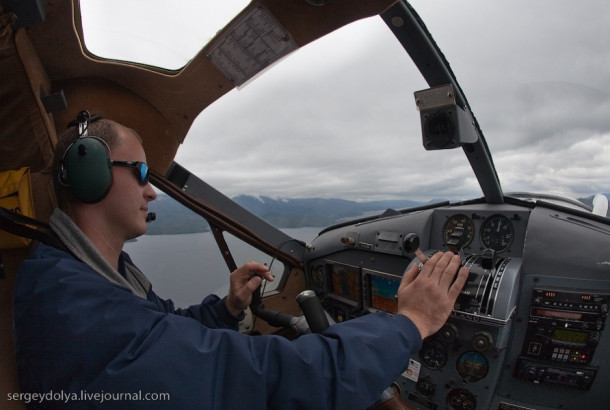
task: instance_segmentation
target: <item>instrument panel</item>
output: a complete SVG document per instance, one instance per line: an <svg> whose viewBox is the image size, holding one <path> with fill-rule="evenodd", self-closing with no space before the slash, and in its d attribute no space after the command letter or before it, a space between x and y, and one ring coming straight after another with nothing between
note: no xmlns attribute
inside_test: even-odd
<svg viewBox="0 0 610 410"><path fill-rule="evenodd" d="M569 213L531 205L493 204L446 206L386 217L328 229L319 235L305 259L308 286L318 294L325 309L338 323L375 311L395 313L397 309L396 293L404 271L412 263L419 263L409 241L412 232L418 236L421 250L428 256L435 252L451 250L459 253L471 272L450 317L440 331L425 340L420 351L412 355L409 365L396 382L406 402L423 409L529 409L578 408L584 401L591 409L604 401L603 380L610 376L610 336L604 328L583 330L582 326L605 323L610 282L610 260L607 269L598 259L610 257L602 251L591 251L602 241L609 245L610 227L582 220ZM561 310L540 307L540 293L567 298L592 297L597 301L598 314L575 312L574 306ZM580 398L565 392L567 385L578 391ZM575 242L569 249L564 246L566 236ZM591 264L583 263L583 254L592 256Z"/></svg>
<svg viewBox="0 0 610 410"><path fill-rule="evenodd" d="M515 230L512 220L502 214L494 214L485 218L480 225L480 230L476 232L475 224L473 218L481 218L478 214L474 213L472 218L464 214L454 214L448 217L443 226L442 232L443 240L446 244L450 243L452 236L460 235L461 239L457 244L460 248L469 246L477 235L482 246L486 249L492 249L497 252L503 252L509 249L512 245L515 234Z"/></svg>

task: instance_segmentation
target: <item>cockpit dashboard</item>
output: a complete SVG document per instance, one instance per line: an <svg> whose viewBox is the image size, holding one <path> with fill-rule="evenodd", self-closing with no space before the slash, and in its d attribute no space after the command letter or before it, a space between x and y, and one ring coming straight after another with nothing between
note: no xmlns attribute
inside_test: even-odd
<svg viewBox="0 0 610 410"><path fill-rule="evenodd" d="M413 263L420 263L409 241L416 234L422 251L427 257L436 252L451 250L461 255L463 263L470 268L469 278L456 303L449 319L439 332L423 341L422 349L411 357L410 363L396 383L404 400L418 409L499 409L602 408L608 397L604 381L610 377L610 332L605 330L610 290L610 251L607 247L610 225L602 218L592 219L583 213L549 203L529 203L511 200L499 205L474 201L469 203L436 205L412 211L387 211L379 217L331 227L320 233L305 258L307 285L318 294L326 311L338 322L379 311L395 313L397 309L396 293L404 271Z"/></svg>

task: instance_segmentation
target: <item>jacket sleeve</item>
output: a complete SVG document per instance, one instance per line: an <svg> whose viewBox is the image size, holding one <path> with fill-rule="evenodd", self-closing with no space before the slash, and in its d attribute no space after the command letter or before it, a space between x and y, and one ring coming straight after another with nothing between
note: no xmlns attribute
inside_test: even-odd
<svg viewBox="0 0 610 410"><path fill-rule="evenodd" d="M421 344L420 335L411 321L403 315L373 314L333 326L323 333L304 336L293 341L277 336L247 336L228 329L212 329L189 317L161 311L154 302L133 296L129 291L111 283L73 259L47 258L26 261L20 272L15 297L15 323L17 356L23 392L105 393L121 399L104 401L103 408L152 408L243 409L288 408L295 409L366 408L406 368L411 353L417 351ZM169 401L124 400L139 392L140 396L148 394L166 394ZM62 405L83 408L83 402L72 401ZM95 407L99 402L88 401L84 407ZM55 408L59 403L53 402L48 405Z"/></svg>
<svg viewBox="0 0 610 410"><path fill-rule="evenodd" d="M237 330L239 322L244 318L244 314L236 317L231 314L226 306L225 301L226 297L222 299L215 295L209 295L198 305L193 305L187 308L176 308L172 300L162 299L151 289L148 296L149 300L162 306L166 312L194 319L198 321L205 326L209 328L223 328Z"/></svg>

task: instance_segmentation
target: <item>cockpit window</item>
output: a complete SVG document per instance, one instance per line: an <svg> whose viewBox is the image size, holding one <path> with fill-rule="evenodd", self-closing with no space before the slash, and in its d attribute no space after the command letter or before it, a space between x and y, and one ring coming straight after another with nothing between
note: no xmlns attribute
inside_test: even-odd
<svg viewBox="0 0 610 410"><path fill-rule="evenodd" d="M80 4L85 46L89 52L102 58L125 61L149 65L171 70L179 69L191 60L213 37L221 29L250 2L246 0L229 0L217 1L183 0L169 3L161 0L81 0Z"/></svg>
<svg viewBox="0 0 610 410"><path fill-rule="evenodd" d="M425 151L422 145L420 118L412 94L428 87L408 55L380 17L374 17L350 24L297 51L241 89L232 91L200 113L178 154L177 161L232 198L241 195L280 200L295 198L338 198L357 201L401 199L424 202L443 200L457 201L481 196L480 186L462 150ZM538 30L539 19L521 11L524 3L503 5L501 11L481 0L460 9L459 18L452 18L455 9L449 0L440 8L427 1L414 0L410 2L420 14L452 68L485 135L504 192L545 192L578 199L609 192L607 150L608 70L603 70L603 48L598 41L610 16L602 1L578 10L578 19L570 18L570 8L555 8L551 0L535 6L541 16L549 6L553 16L545 24L545 30ZM577 25L594 18L596 31L578 30ZM512 16L497 22L497 15ZM542 52L559 48L562 52Z"/></svg>
<svg viewBox="0 0 610 410"><path fill-rule="evenodd" d="M480 196L481 192L463 154L453 151L426 152L423 147L418 112L412 92L428 87L407 54L380 17L375 16L348 25L298 50L242 88L233 90L204 110L195 121L183 145L179 148L176 161L231 198L246 194L269 204L268 198L284 202L296 198L337 198L352 201L394 200L429 201L439 198L438 193L459 199ZM270 223L282 227L268 215L260 215ZM321 227L336 222L323 220ZM447 168L456 169L449 175ZM309 206L310 215L316 211Z"/></svg>
<svg viewBox="0 0 610 410"><path fill-rule="evenodd" d="M420 121L412 93L429 87L381 18L373 17L346 26L298 50L240 89L231 91L200 113L175 160L233 199L240 195L284 201L293 198L337 198L358 201L402 199L423 203L440 200L457 201L481 196L479 185L461 149L429 152L422 147ZM413 6L422 17L453 70L484 133L505 195L511 192L546 192L579 199L608 191L608 109L610 102L603 39L610 24L610 12L603 1L592 2L585 8L558 7L553 0L544 0L534 5L519 0L492 6L483 1L473 1L456 9L450 0L439 0L444 6L422 0L411 0ZM247 0L215 2L209 11L201 9L211 2L184 0L170 6L157 0L142 2L146 8L138 7L135 0L81 0L86 47L97 55L176 69L188 62L229 20L248 4ZM582 21L591 21L587 30L582 30ZM547 16L542 30L539 15ZM522 13L525 6L537 12Z"/></svg>

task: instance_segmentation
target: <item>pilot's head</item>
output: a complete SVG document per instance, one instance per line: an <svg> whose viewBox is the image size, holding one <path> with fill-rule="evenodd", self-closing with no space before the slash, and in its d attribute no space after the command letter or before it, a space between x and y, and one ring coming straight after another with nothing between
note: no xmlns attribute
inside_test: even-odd
<svg viewBox="0 0 610 410"><path fill-rule="evenodd" d="M115 231L126 239L143 234L146 230L146 222L148 203L156 198L156 194L148 181L148 168L141 138L135 131L110 120L104 119L90 120L84 122L80 121L70 126L59 138L55 153L53 164L54 185L59 207L71 216L88 215L87 221L95 214L95 220L107 225L115 226Z"/></svg>

